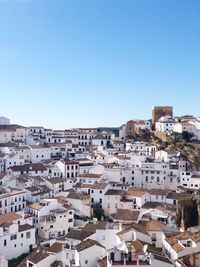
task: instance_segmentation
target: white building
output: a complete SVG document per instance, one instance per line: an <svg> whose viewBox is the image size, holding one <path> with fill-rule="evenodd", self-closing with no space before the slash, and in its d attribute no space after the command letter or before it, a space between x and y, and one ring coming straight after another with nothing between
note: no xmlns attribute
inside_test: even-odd
<svg viewBox="0 0 200 267"><path fill-rule="evenodd" d="M199 253L200 251L199 231L199 229L195 230L195 226L193 231L192 229L194 228L188 229L188 231L187 232L181 233L171 237L166 238L163 242L163 251L166 256L171 262L175 264L177 260L185 256L194 254L195 253Z"/></svg>
<svg viewBox="0 0 200 267"><path fill-rule="evenodd" d="M107 255L105 247L100 244L100 243L96 241L91 239L87 239L87 240L79 244L75 247L79 255L79 262L80 266L94 267L98 267L97 263L99 259L102 259Z"/></svg>
<svg viewBox="0 0 200 267"><path fill-rule="evenodd" d="M9 124L10 125L3 125L0 129L0 143L6 143L18 140L18 141L22 141L20 142L24 143L26 142L27 135L28 137L28 132L27 128L26 128L22 126Z"/></svg>
<svg viewBox="0 0 200 267"><path fill-rule="evenodd" d="M50 239L58 237L63 236L74 226L74 210L70 207L66 207L66 206L59 203L57 199L45 199L47 200L43 200L38 203L34 203L27 206L27 210L33 217L33 223L35 227L37 232L41 239Z"/></svg>
<svg viewBox="0 0 200 267"><path fill-rule="evenodd" d="M1 243L0 250L0 255L4 255L8 260L19 257L21 255L25 253L28 253L35 245L35 229L32 225L32 218L30 217L26 219L23 214L17 213L5 213L7 214L0 215L0 245Z"/></svg>
<svg viewBox="0 0 200 267"><path fill-rule="evenodd" d="M30 148L30 161L33 163L37 163L42 161L51 159L51 148L49 146L41 145L33 145L29 146Z"/></svg>
<svg viewBox="0 0 200 267"><path fill-rule="evenodd" d="M188 122L178 122L180 123L176 123L173 128L173 131L179 133L187 132L195 135L196 132L196 128L195 127L192 123Z"/></svg>
<svg viewBox="0 0 200 267"><path fill-rule="evenodd" d="M3 214L11 212L16 212L24 210L26 207L26 192L25 190L21 190L16 188L17 189L10 190L12 189L1 189L0 198L0 214Z"/></svg>
<svg viewBox="0 0 200 267"><path fill-rule="evenodd" d="M184 187L188 189L194 189L196 190L200 188L200 174L198 173L194 173L187 171L183 172L181 172L180 175L180 186Z"/></svg>
<svg viewBox="0 0 200 267"><path fill-rule="evenodd" d="M155 125L156 131L170 133L173 131L174 126L176 123L176 119L171 116L163 116L165 117L161 117L158 122L157 121Z"/></svg>
<svg viewBox="0 0 200 267"><path fill-rule="evenodd" d="M55 164L58 169L60 172L63 178L74 178L74 179L78 176L79 172L79 162L77 161L69 160L63 161L65 160L61 160L59 161Z"/></svg>

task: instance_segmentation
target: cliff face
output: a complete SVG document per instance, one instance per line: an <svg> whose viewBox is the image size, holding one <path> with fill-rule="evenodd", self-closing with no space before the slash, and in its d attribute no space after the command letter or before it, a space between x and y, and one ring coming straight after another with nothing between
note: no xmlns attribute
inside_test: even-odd
<svg viewBox="0 0 200 267"><path fill-rule="evenodd" d="M164 133L154 132L141 132L137 135L136 132L134 136L130 136L130 138L135 140L136 141L144 141L156 146L158 149L169 150L180 152L181 156L183 157L190 162L195 166L197 167L197 170L200 166L200 142L193 141L191 136L189 136L186 134L176 134L168 135Z"/></svg>

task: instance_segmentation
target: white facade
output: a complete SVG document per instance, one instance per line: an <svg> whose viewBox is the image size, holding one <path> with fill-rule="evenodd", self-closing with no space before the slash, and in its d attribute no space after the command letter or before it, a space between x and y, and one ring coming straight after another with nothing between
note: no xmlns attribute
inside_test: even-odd
<svg viewBox="0 0 200 267"><path fill-rule="evenodd" d="M35 246L35 230L33 226L31 225L32 219L28 220L23 218L24 217L17 213L6 213L8 214L0 215L0 221L8 224L5 226L0 225L0 255L4 255L8 260L19 257L21 255L25 253L28 253L30 249L34 246ZM29 222L29 224L26 223Z"/></svg>
<svg viewBox="0 0 200 267"><path fill-rule="evenodd" d="M199 173L195 174L191 173L193 172L184 171L186 172L181 172L180 177L180 184L181 186L186 188L189 189L196 189L196 190L200 188L200 175Z"/></svg>
<svg viewBox="0 0 200 267"><path fill-rule="evenodd" d="M11 127L13 126L9 125L8 128L10 127L10 129L5 128L0 130L0 143L7 143L12 141L19 140L23 142L26 142L26 137L27 139L28 133L27 128L19 126Z"/></svg>
<svg viewBox="0 0 200 267"><path fill-rule="evenodd" d="M65 235L69 230L71 228L74 226L74 210L69 208L70 209L68 209L64 207L55 199L51 199L47 200L43 200L39 203L34 203L27 206L27 210L33 217L33 222L35 227L36 227L38 235L42 238L46 239L50 239Z"/></svg>
<svg viewBox="0 0 200 267"><path fill-rule="evenodd" d="M42 161L51 159L51 151L50 147L45 146L41 146L33 145L35 146L30 146L30 161L33 163L37 163Z"/></svg>
<svg viewBox="0 0 200 267"><path fill-rule="evenodd" d="M170 116L163 116L165 117L161 117L158 122L157 121L155 125L156 131L170 133L173 131L174 126L176 123L176 119Z"/></svg>
<svg viewBox="0 0 200 267"><path fill-rule="evenodd" d="M4 194L3 192L0 196L0 214L4 214L10 212L15 212L23 210L26 208L26 191L24 190L4 190Z"/></svg>

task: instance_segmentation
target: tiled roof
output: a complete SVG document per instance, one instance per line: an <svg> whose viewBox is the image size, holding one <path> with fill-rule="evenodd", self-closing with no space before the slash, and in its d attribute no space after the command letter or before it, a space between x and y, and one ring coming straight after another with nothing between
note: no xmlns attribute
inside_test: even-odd
<svg viewBox="0 0 200 267"><path fill-rule="evenodd" d="M83 228L83 231L87 231L86 232L88 231L89 232L96 232L96 224L90 223L91 222L87 223Z"/></svg>
<svg viewBox="0 0 200 267"><path fill-rule="evenodd" d="M55 184L64 183L64 180L62 178L58 177L54 177L50 179L45 179L52 184Z"/></svg>
<svg viewBox="0 0 200 267"><path fill-rule="evenodd" d="M36 264L48 257L51 255L46 251L41 251L37 252L37 250L33 251L27 258L27 260L28 260L34 264Z"/></svg>
<svg viewBox="0 0 200 267"><path fill-rule="evenodd" d="M144 223L145 227L147 231L163 231L165 229L166 225L156 220L151 220L149 221Z"/></svg>
<svg viewBox="0 0 200 267"><path fill-rule="evenodd" d="M28 224L23 224L25 225L19 225L19 232L27 231L32 229L35 227Z"/></svg>
<svg viewBox="0 0 200 267"><path fill-rule="evenodd" d="M107 260L108 262L107 257L102 258L104 259L98 260L98 266L101 267L107 267L108 266L107 262Z"/></svg>
<svg viewBox="0 0 200 267"><path fill-rule="evenodd" d="M109 222L105 221L102 220L100 221L96 224L96 229L103 229L101 230L106 229L107 223Z"/></svg>
<svg viewBox="0 0 200 267"><path fill-rule="evenodd" d="M44 206L39 203L33 203L29 205L26 207L31 208L37 210L39 210Z"/></svg>
<svg viewBox="0 0 200 267"><path fill-rule="evenodd" d="M152 195L161 195L166 196L169 192L169 190L159 189L150 189L152 190L148 190L148 193Z"/></svg>
<svg viewBox="0 0 200 267"><path fill-rule="evenodd" d="M134 188L132 187L128 189L127 194L134 197L142 197L146 192L147 191L138 188Z"/></svg>
<svg viewBox="0 0 200 267"><path fill-rule="evenodd" d="M200 231L195 233L193 233L189 231L185 232L175 235L177 236L167 237L166 240L177 253L184 249L185 249L185 247L181 245L179 241L183 240L187 240L190 239L194 241L195 243L199 243L200 241Z"/></svg>
<svg viewBox="0 0 200 267"><path fill-rule="evenodd" d="M105 189L107 187L108 183L94 183L91 187L91 189Z"/></svg>
<svg viewBox="0 0 200 267"><path fill-rule="evenodd" d="M104 194L107 195L122 195L124 192L125 191L114 189L110 189Z"/></svg>
<svg viewBox="0 0 200 267"><path fill-rule="evenodd" d="M88 239L87 240L82 242L75 246L76 250L79 252L80 252L93 246L98 246L105 249L105 247L103 246L98 242L94 240Z"/></svg>
<svg viewBox="0 0 200 267"><path fill-rule="evenodd" d="M20 219L24 218L23 217L17 213L13 212L8 212L10 213L1 214L0 217L0 225L4 223L6 223L14 221Z"/></svg>
<svg viewBox="0 0 200 267"><path fill-rule="evenodd" d="M4 178L7 174L8 173L0 173L0 180Z"/></svg>
<svg viewBox="0 0 200 267"><path fill-rule="evenodd" d="M68 196L67 197L67 198L74 199L78 199L82 200L90 198L86 195L84 195L80 193L73 190L71 190Z"/></svg>
<svg viewBox="0 0 200 267"><path fill-rule="evenodd" d="M57 254L58 253L62 251L63 249L63 244L58 242L55 242L48 250L49 252Z"/></svg>
<svg viewBox="0 0 200 267"><path fill-rule="evenodd" d="M24 171L44 171L48 169L41 163L34 163L32 164L16 165L12 167L10 167L10 169L17 172Z"/></svg>
<svg viewBox="0 0 200 267"><path fill-rule="evenodd" d="M134 222L138 220L140 213L140 211L127 209L118 209L116 214L114 215L113 216L114 219L118 221L129 221Z"/></svg>
<svg viewBox="0 0 200 267"><path fill-rule="evenodd" d="M136 241L132 241L131 245L132 245L136 253L143 252L143 247L142 243L138 240L134 240Z"/></svg>
<svg viewBox="0 0 200 267"><path fill-rule="evenodd" d="M82 178L99 178L103 175L101 174L95 174L91 173L87 173L85 174L79 174L78 177L80 178L84 177Z"/></svg>
<svg viewBox="0 0 200 267"><path fill-rule="evenodd" d="M79 240L83 241L84 240L93 234L94 234L93 230L92 232L75 229L73 229L71 230L67 233L66 238L75 239L75 240Z"/></svg>

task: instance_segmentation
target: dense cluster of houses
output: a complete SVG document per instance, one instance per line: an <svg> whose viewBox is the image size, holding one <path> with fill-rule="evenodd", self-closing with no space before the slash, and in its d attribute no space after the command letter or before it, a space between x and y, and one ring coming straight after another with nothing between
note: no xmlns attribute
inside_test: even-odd
<svg viewBox="0 0 200 267"><path fill-rule="evenodd" d="M119 128L118 133L109 129L83 128L64 130L54 130L41 127L27 127L11 124L8 119L0 116L0 267L6 267L9 260L15 259L22 255L27 257L18 265L22 267L89 267L135 266L168 267L174 266L181 267L186 266L183 258L200 253L200 226L194 227L186 230L177 226L176 218L177 210L181 201L187 199L191 199L200 187L200 173L176 151L168 150L159 150L156 146L146 142L141 142L128 138L133 129L150 131L152 126L150 121L132 121ZM187 131L194 134L199 140L200 120L191 116L174 117L163 112L160 117L155 123L155 130L168 133Z"/></svg>

